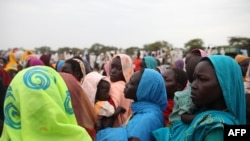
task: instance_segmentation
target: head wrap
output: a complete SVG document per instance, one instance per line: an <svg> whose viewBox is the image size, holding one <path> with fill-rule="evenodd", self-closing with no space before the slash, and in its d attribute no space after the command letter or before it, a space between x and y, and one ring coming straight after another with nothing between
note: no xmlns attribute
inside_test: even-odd
<svg viewBox="0 0 250 141"><path fill-rule="evenodd" d="M167 100L166 102L167 97L165 85L165 83L161 74L156 71L152 69L148 69L146 68L143 73L136 93L137 99L137 101L146 101L159 105L162 111L167 107ZM148 83L150 82L155 82L153 83Z"/></svg>
<svg viewBox="0 0 250 141"><path fill-rule="evenodd" d="M214 67L217 78L220 86L222 90L226 105L228 109L236 118L240 123L241 124L246 124L246 103L244 89L244 85L242 80L241 69L237 62L235 60L228 56L220 55L212 55L210 56L201 60L209 59Z"/></svg>
<svg viewBox="0 0 250 141"><path fill-rule="evenodd" d="M175 67L180 69L184 69L184 61L181 59L179 59L175 61Z"/></svg>
<svg viewBox="0 0 250 141"><path fill-rule="evenodd" d="M64 81L60 75L53 68L45 66L35 66L24 69L18 73L13 79L6 93L4 104L4 117L5 115L3 134L2 132L1 140L14 140L16 141L20 139L30 141L43 141L47 140L60 141L76 140L81 141L91 141L91 138L88 134L85 129L77 125L76 117L75 116L73 108L72 110L71 98L70 94Z"/></svg>
<svg viewBox="0 0 250 141"><path fill-rule="evenodd" d="M73 60L77 62L79 64L81 71L83 75L83 76L80 81L81 85L83 82L84 78L86 74L85 66L84 65L83 61L80 60L76 58L73 58Z"/></svg>
<svg viewBox="0 0 250 141"><path fill-rule="evenodd" d="M123 74L126 82L128 82L130 78L134 72L133 66L133 62L130 56L129 56L125 54L118 54L116 55L112 58L116 58L118 56L120 57L122 68Z"/></svg>
<svg viewBox="0 0 250 141"><path fill-rule="evenodd" d="M199 52L201 57L205 57L209 55L203 50L201 49L194 49L190 52L194 52L198 51Z"/></svg>
<svg viewBox="0 0 250 141"><path fill-rule="evenodd" d="M0 69L0 78L1 78L6 89L7 89L10 83L12 78L11 77L8 72L1 68Z"/></svg>
<svg viewBox="0 0 250 141"><path fill-rule="evenodd" d="M65 61L66 60L58 60L58 61L56 65L56 69L59 73L60 72L63 65Z"/></svg>
<svg viewBox="0 0 250 141"><path fill-rule="evenodd" d="M28 63L30 63L28 65L29 67L32 66L44 65L43 61L39 59L35 58L31 58Z"/></svg>
<svg viewBox="0 0 250 141"><path fill-rule="evenodd" d="M93 107L88 98L85 92L82 88L80 84L76 78L71 74L70 73L66 73L60 72L60 74L64 80L69 90L69 91L71 98L72 104L76 118L78 125L79 125L85 128L91 136L93 140L94 140L96 132L95 131L95 127L94 129L97 119L97 117L94 111Z"/></svg>
<svg viewBox="0 0 250 141"><path fill-rule="evenodd" d="M84 79L82 86L84 89L92 105L93 106L94 106L95 100L97 89L97 87L100 81L106 77L107 76L104 76L100 74L97 72L91 72L87 74ZM107 79L105 80L108 82L110 82Z"/></svg>
<svg viewBox="0 0 250 141"><path fill-rule="evenodd" d="M239 63L245 60L246 59L250 59L250 57L243 55L239 54L235 56L235 60Z"/></svg>
<svg viewBox="0 0 250 141"><path fill-rule="evenodd" d="M46 54L44 54L40 56L40 60L42 60L43 61L44 65L49 66L50 66L50 56Z"/></svg>
<svg viewBox="0 0 250 141"><path fill-rule="evenodd" d="M157 63L156 59L152 56L146 56L143 58L145 62L147 68L155 69L157 67Z"/></svg>
<svg viewBox="0 0 250 141"><path fill-rule="evenodd" d="M12 52L9 52L9 60L5 67L6 72L7 71L12 70L17 71L17 62L15 56L16 55Z"/></svg>

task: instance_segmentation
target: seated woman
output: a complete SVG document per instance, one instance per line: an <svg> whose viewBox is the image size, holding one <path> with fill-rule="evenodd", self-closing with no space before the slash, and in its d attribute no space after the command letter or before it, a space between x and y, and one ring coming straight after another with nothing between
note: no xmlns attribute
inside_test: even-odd
<svg viewBox="0 0 250 141"><path fill-rule="evenodd" d="M183 140L190 141L200 141L205 140L222 141L224 138L224 124L233 125L246 124L246 100L240 67L234 59L228 56L220 55L211 55L211 56L202 58L201 60L195 68L194 74L194 78L191 87L191 97L193 102L199 110L196 110L195 117L190 124L186 124L181 121L177 121L173 123L172 127L168 128L161 128L152 132L156 140L165 141L179 141Z"/></svg>
<svg viewBox="0 0 250 141"><path fill-rule="evenodd" d="M152 69L143 69L135 72L132 76L127 84L124 90L125 97L134 101L131 106L133 112L131 117L125 125L119 127L113 128L108 128L101 130L97 133L96 141L105 141L103 140L115 141L119 140L120 141L134 140L149 141L153 141L152 131L164 126L164 118L162 113L164 109L165 109L167 105L167 100L166 102L167 97L164 80L160 74L156 71ZM153 82L155 83L148 83Z"/></svg>

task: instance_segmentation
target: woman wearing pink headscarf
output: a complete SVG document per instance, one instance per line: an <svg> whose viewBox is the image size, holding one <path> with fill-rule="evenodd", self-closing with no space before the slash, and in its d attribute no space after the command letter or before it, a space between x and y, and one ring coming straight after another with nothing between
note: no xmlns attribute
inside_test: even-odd
<svg viewBox="0 0 250 141"><path fill-rule="evenodd" d="M116 120L115 119L114 127L116 127L120 126L126 122L128 118L131 114L131 107L132 100L124 98L124 90L126 83L127 83L134 72L133 66L133 62L130 56L129 56L125 54L118 54L114 56L111 61L110 74L111 87L110 90L110 95L115 104L116 108L120 106L126 109L126 111L124 114L120 114Z"/></svg>

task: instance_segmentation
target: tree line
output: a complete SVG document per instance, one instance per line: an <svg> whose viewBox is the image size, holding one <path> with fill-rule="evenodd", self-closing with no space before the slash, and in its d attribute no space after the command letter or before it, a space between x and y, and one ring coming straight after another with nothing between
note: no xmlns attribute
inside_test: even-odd
<svg viewBox="0 0 250 141"><path fill-rule="evenodd" d="M110 51L115 51L115 53L118 51L124 50L126 54L130 55L134 55L135 51L142 50L149 52L160 50L164 50L166 55L170 53L171 50L175 48L169 42L165 41L155 41L155 42L147 44L146 44L142 47L138 47L134 46L130 47L124 49L113 46L104 45L100 43L95 43L91 46L87 48L71 47L61 47L57 50L52 50L51 47L47 46L36 47L34 51L36 52L40 52L41 54L46 53L47 53L51 54L56 52L60 54L60 53L69 52L73 52L74 54L86 52L96 54L94 55L99 55L100 53L104 53ZM212 48L230 48L245 49L249 52L247 53L250 54L250 38L244 37L230 37L228 41L228 45L218 46ZM194 48L198 48L203 49L208 48L204 46L204 44L203 40L199 38L195 38L185 43L183 50L185 55L186 53Z"/></svg>

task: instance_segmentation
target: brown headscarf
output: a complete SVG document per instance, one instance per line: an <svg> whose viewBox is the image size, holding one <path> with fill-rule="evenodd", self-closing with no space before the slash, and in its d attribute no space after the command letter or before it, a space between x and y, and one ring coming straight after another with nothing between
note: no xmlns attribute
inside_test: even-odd
<svg viewBox="0 0 250 141"><path fill-rule="evenodd" d="M78 125L79 125L85 128L93 139L95 138L95 133L96 135L95 129L95 125L97 121L97 117L95 113L94 109L88 98L86 94L82 88L80 84L77 80L72 74L60 72L60 74L64 80L69 90L72 101L72 104L77 121Z"/></svg>

